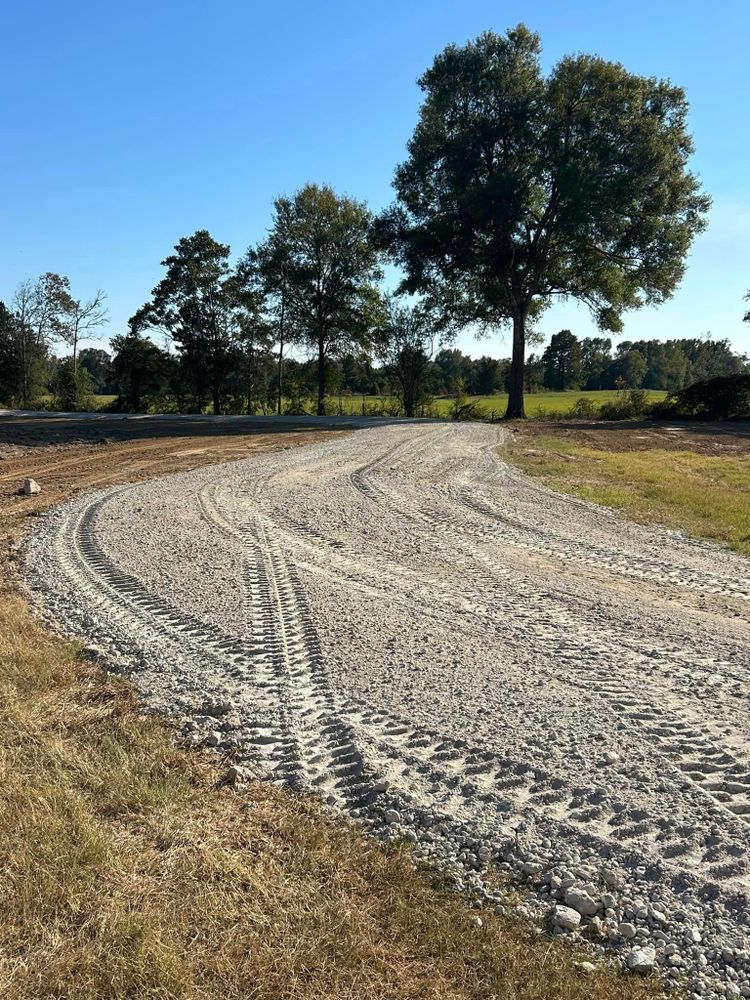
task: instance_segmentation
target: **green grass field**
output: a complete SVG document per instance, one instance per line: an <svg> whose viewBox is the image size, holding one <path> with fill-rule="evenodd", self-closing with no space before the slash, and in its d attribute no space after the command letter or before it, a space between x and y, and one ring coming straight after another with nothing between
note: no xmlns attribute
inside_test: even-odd
<svg viewBox="0 0 750 1000"><path fill-rule="evenodd" d="M584 398L592 401L595 406L614 401L618 394L616 390L586 391L582 389L562 392L544 392L526 395L525 400L526 415L531 418L558 417L568 415L577 400ZM362 395L331 395L326 398L326 414L331 415L350 415L395 416L399 414L399 404L396 396ZM466 400L476 404L480 412L488 418L503 416L507 405L507 393L484 396L468 396ZM434 397L431 404L425 408L424 415L435 417L450 417L454 404L453 396ZM115 395L93 395L94 410L103 410L115 400ZM648 396L651 401L661 400L667 394L662 391L650 390ZM310 415L315 412L316 401L311 398L305 401L305 408ZM52 396L46 396L41 399L44 406L50 406Z"/></svg>
<svg viewBox="0 0 750 1000"><path fill-rule="evenodd" d="M559 416L567 414L577 401L582 398L589 399L597 406L616 400L618 394L616 390L587 391L583 390L573 390L562 392L545 392L525 395L525 406L527 417ZM468 396L468 400L477 404L490 416L495 415L502 416L506 409L508 397L505 393L488 396ZM345 414L363 414L363 397L355 395L348 396L344 395L340 398L335 396L328 397L327 404L328 409L337 408L341 403L341 412ZM365 413L369 413L397 404L394 396L364 396ZM429 409L437 416L449 416L454 406L453 397L436 397ZM665 398L665 391L649 390L648 399L653 402Z"/></svg>

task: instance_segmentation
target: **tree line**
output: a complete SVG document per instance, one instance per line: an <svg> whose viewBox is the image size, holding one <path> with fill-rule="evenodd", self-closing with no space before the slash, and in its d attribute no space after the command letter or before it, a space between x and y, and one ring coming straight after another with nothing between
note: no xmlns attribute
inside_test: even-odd
<svg viewBox="0 0 750 1000"><path fill-rule="evenodd" d="M504 35L487 32L463 46L448 45L419 80L424 98L405 159L394 175L395 203L377 216L361 201L315 183L275 200L268 234L232 264L231 249L203 229L181 239L163 261L164 275L112 344L109 379L123 408L140 409L169 397L179 411L245 412L295 410L303 392L312 393L319 414L331 393L388 387L398 395L405 413L414 414L431 393L453 392L458 384L476 395L507 389L509 418L523 416L523 393L541 388L604 388L623 383L658 388L680 387L703 371L739 364L724 341L623 342L613 351L608 333L622 332L624 313L669 299L680 281L692 240L705 226L710 203L688 165L694 147L686 125L688 105L683 91L669 82L630 74L622 65L587 55L566 56L545 76L540 65L540 38L521 24ZM75 405L93 387L95 355L84 366L77 344L104 322L103 294L77 301L66 278L51 273L21 287L10 306L0 311L0 396L28 405L37 395L51 364L51 344L68 343L73 354L55 372L58 397ZM543 354L527 354L537 320L555 299L570 297L588 306L603 335L578 341L569 330L556 334ZM508 327L513 333L510 359L461 360L450 347L457 331L466 327L480 334ZM392 295L383 292L384 265L396 265L402 277ZM309 364L292 360L291 350L309 357Z"/></svg>

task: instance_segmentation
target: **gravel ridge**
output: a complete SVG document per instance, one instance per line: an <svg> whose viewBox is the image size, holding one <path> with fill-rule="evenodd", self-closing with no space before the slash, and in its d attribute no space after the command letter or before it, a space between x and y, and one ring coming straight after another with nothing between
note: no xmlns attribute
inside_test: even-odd
<svg viewBox="0 0 750 1000"><path fill-rule="evenodd" d="M90 494L44 516L26 543L27 588L41 615L61 632L85 637L93 656L133 677L147 705L179 717L186 741L232 751L239 767L319 793L332 808L354 817L380 837L411 839L417 854L445 867L479 907L511 908L561 935L583 939L638 973L658 969L669 983L687 981L693 998L750 996L750 762L746 711L750 657L750 561L709 544L624 521L609 510L548 491L499 459L504 430L487 425L399 424L358 431L347 438ZM490 862L508 872L514 891L489 889L481 875Z"/></svg>

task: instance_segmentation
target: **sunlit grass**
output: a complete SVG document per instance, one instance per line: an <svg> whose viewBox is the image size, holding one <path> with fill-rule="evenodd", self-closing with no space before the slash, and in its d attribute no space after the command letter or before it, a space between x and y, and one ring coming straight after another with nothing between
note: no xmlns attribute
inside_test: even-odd
<svg viewBox="0 0 750 1000"><path fill-rule="evenodd" d="M750 556L750 463L746 457L705 455L690 451L675 451L656 448L636 451L604 451L585 447L553 435L522 438L509 447L510 458L525 470L541 477L552 487L594 502L617 508L636 520L660 523L696 536L719 542Z"/></svg>

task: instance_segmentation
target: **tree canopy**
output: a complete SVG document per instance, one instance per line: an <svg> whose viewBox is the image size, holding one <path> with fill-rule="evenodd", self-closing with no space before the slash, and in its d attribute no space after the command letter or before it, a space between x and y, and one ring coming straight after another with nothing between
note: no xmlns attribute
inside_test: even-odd
<svg viewBox="0 0 750 1000"><path fill-rule="evenodd" d="M395 172L396 205L381 218L382 238L405 270L404 288L429 296L467 322L492 325L513 322L513 351L507 417L522 417L525 347L529 323L556 296L571 297L588 304L602 330L621 330L623 311L668 299L684 273L685 257L694 237L704 226L709 202L687 164L694 147L686 125L687 103L683 90L665 81L630 74L622 65L587 55L565 57L546 78L540 69L540 37L521 25L501 36L489 31L464 46L448 45L418 82L426 95L405 161Z"/></svg>
<svg viewBox="0 0 750 1000"><path fill-rule="evenodd" d="M153 290L152 299L130 319L133 332L155 327L166 331L176 344L183 361L183 373L191 384L198 408L202 407L205 398L210 398L215 415L222 413L222 392L230 367L230 347L237 334L236 317L236 302L229 263L230 247L215 241L207 230L198 230L191 236L180 239L171 255L161 262L167 273Z"/></svg>
<svg viewBox="0 0 750 1000"><path fill-rule="evenodd" d="M325 366L329 357L367 342L380 317L380 297L375 284L382 275L378 251L372 239L372 216L363 202L337 194L327 185L308 184L291 197L282 196L275 200L272 225L267 240L248 252L245 263L248 268L256 268L268 293L283 301L287 326L292 335L315 351L318 364L318 414L322 416L325 391Z"/></svg>

